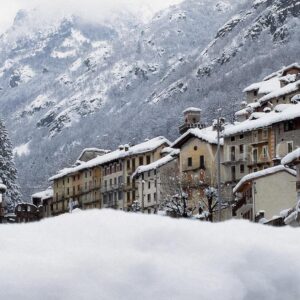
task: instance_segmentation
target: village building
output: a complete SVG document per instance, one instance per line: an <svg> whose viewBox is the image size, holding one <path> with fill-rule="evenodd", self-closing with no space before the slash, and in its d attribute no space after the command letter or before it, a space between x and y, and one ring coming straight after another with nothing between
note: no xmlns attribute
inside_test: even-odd
<svg viewBox="0 0 300 300"><path fill-rule="evenodd" d="M297 175L296 182L296 186L297 196L295 200L296 205L292 206L290 210L285 213L284 218L285 216L284 221L287 225L295 226L299 227L300 225L300 148L297 148L297 149L290 153L282 159L281 163L285 166L293 167L296 169Z"/></svg>
<svg viewBox="0 0 300 300"><path fill-rule="evenodd" d="M172 148L178 149L180 150L179 161L179 168L182 179L182 184L188 196L188 204L190 208L197 208L196 213L198 210L201 202L205 202L205 190L209 187L216 187L217 183L217 156L218 144L216 123L213 126L201 129L197 128L190 129L182 135L172 144ZM221 161L223 160L223 140L221 137L220 141ZM224 178L223 167L221 176Z"/></svg>
<svg viewBox="0 0 300 300"><path fill-rule="evenodd" d="M17 223L25 223L38 221L42 219L43 215L43 210L42 206L38 207L30 203L20 203L16 205L15 210L14 216L16 224Z"/></svg>
<svg viewBox="0 0 300 300"><path fill-rule="evenodd" d="M236 183L242 179L247 174L269 168L269 167L280 164L280 159L290 152L292 152L300 142L300 103L295 104L285 104L277 105L272 112L256 112L251 114L250 118L242 122L227 126L224 131L224 159L223 163L225 168L225 183L234 187Z"/></svg>
<svg viewBox="0 0 300 300"><path fill-rule="evenodd" d="M53 210L53 191L52 187L50 187L44 191L39 192L32 195L31 200L32 200L32 204L42 209L42 217L45 218L51 217L51 214Z"/></svg>
<svg viewBox="0 0 300 300"><path fill-rule="evenodd" d="M143 143L131 147L128 145L120 146L118 150L104 154L86 162L82 162L74 167L64 169L50 179L53 183L54 196L53 205L53 211L54 215L66 212L73 208L78 207L83 209L100 208L112 208L128 210L136 198L137 186L134 180L133 182L131 177L137 167L144 164L152 162L160 158L160 151L165 147L170 145L169 141L163 137L158 137L151 140L148 140Z"/></svg>
<svg viewBox="0 0 300 300"><path fill-rule="evenodd" d="M184 134L187 131L192 128L197 128L201 129L205 127L205 126L201 121L201 109L193 107L189 107L183 111L184 122L179 128L179 132L180 134Z"/></svg>
<svg viewBox="0 0 300 300"><path fill-rule="evenodd" d="M166 148L161 151L162 158L159 159L149 164L138 167L132 177L137 182L138 186L137 200L141 209L141 211L149 214L153 213L157 213L163 203L164 200L172 196L177 192L172 185L172 179L179 175L178 160L179 150L170 148Z"/></svg>
<svg viewBox="0 0 300 300"><path fill-rule="evenodd" d="M233 190L234 195L236 196L236 202L233 208L233 216L238 218L245 219L257 222L260 221L266 222L273 219L277 219L281 212L291 207L295 204L296 192L295 186L296 172L292 169L280 165L249 174L243 177Z"/></svg>
<svg viewBox="0 0 300 300"><path fill-rule="evenodd" d="M106 150L95 148L87 148L83 150L77 159L77 161L86 162L91 160L97 157L97 156L101 156L110 152L110 150Z"/></svg>
<svg viewBox="0 0 300 300"><path fill-rule="evenodd" d="M246 101L241 102L241 109L235 113L236 119L240 122L248 119L253 112L267 112L272 110L277 104L288 104L296 102L300 100L300 64L295 63L280 70L264 78L263 81L252 84L243 90L246 96Z"/></svg>

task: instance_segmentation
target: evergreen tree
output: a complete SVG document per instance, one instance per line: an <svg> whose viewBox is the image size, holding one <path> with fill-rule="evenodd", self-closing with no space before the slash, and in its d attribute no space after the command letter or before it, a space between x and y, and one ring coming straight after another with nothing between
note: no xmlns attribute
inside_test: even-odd
<svg viewBox="0 0 300 300"><path fill-rule="evenodd" d="M6 129L2 120L0 118L0 177L7 188L5 199L9 211L13 210L16 203L18 203L21 199L21 195L19 189L19 187L16 182L17 180L17 171L13 160L12 145L10 140Z"/></svg>

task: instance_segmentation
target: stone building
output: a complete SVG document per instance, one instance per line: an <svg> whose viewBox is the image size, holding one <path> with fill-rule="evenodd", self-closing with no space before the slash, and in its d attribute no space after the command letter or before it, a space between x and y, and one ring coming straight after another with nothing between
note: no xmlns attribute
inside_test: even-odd
<svg viewBox="0 0 300 300"><path fill-rule="evenodd" d="M159 159L149 164L138 167L132 177L138 185L137 202L138 200L142 212L151 213L157 213L163 202L168 196L173 196L176 192L175 188L172 191L171 179L179 175L178 161L179 151L174 149L168 148L164 148L161 153L162 158Z"/></svg>
<svg viewBox="0 0 300 300"><path fill-rule="evenodd" d="M40 209L41 207L42 211L42 217L45 218L50 217L52 216L53 206L53 191L52 187L50 187L44 191L39 192L32 195L31 200L32 200L32 204L39 208Z"/></svg>
<svg viewBox="0 0 300 300"><path fill-rule="evenodd" d="M249 174L243 177L233 190L237 201L233 208L233 215L239 218L247 219L253 221L259 221L260 218L264 218L265 221L270 220L279 216L281 212L294 206L296 195L295 183L296 177L296 172L289 168L279 165Z"/></svg>
<svg viewBox="0 0 300 300"><path fill-rule="evenodd" d="M100 208L113 208L125 210L129 209L136 197L138 187L131 177L137 167L144 164L152 162L160 158L160 153L163 148L169 146L170 142L163 137L158 137L133 146L126 145L118 147L119 149L102 155L86 162L82 162L74 167L64 169L50 179L53 183L54 196L53 205L53 214L56 215L69 211L70 207L79 207L83 209Z"/></svg>

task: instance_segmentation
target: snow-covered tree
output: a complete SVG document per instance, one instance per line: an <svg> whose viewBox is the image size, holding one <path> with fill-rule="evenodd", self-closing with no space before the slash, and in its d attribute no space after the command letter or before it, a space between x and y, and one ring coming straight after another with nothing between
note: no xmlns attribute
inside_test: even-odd
<svg viewBox="0 0 300 300"><path fill-rule="evenodd" d="M19 202L21 198L21 196L17 182L17 171L15 167L13 160L12 145L8 136L7 131L2 120L0 118L0 178L2 179L3 183L7 188L5 199L8 206L8 210L13 210L15 204Z"/></svg>
<svg viewBox="0 0 300 300"><path fill-rule="evenodd" d="M133 212L137 213L141 211L141 206L139 201L135 200L131 206L130 209L131 212Z"/></svg>

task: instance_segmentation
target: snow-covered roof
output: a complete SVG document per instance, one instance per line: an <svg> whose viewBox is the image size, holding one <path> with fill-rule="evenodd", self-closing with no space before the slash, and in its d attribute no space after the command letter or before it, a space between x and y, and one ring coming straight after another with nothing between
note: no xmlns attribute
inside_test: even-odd
<svg viewBox="0 0 300 300"><path fill-rule="evenodd" d="M278 77L275 77L268 80L255 83L252 84L243 90L243 92L248 92L256 90L258 90L258 94L267 94L276 90L279 88L280 88L280 81Z"/></svg>
<svg viewBox="0 0 300 300"><path fill-rule="evenodd" d="M235 187L233 190L233 193L237 193L240 189L245 183L250 182L259 178L267 176L280 172L287 172L292 175L295 176L296 176L296 171L289 168L282 166L284 165L278 165L280 166L276 166L272 167L259 171L251 173L243 177Z"/></svg>
<svg viewBox="0 0 300 300"><path fill-rule="evenodd" d="M278 71L275 72L265 77L264 80L268 80L276 76L279 77L283 75L284 73L290 69L295 68L299 68L300 70L300 65L297 63L293 63L293 64L286 66L285 66Z"/></svg>
<svg viewBox="0 0 300 300"><path fill-rule="evenodd" d="M280 104L275 107L274 111L268 112L253 113L250 118L242 122L238 122L232 125L226 125L224 132L224 137L226 137L240 133L249 131L269 126L276 123L289 120L292 120L300 117L300 103L298 104Z"/></svg>
<svg viewBox="0 0 300 300"><path fill-rule="evenodd" d="M182 135L173 143L171 147L178 147L178 144L180 144L183 142L190 136L201 139L202 140L210 144L216 144L218 143L217 138L217 131L212 129L214 128L211 126L206 128L201 129L197 128L190 129ZM223 145L224 143L223 138L220 139L220 144Z"/></svg>
<svg viewBox="0 0 300 300"><path fill-rule="evenodd" d="M266 95L259 99L259 101L261 104L266 102L272 99L284 96L292 93L298 91L296 90L300 90L300 80L297 81L292 83L291 83L283 87L278 88Z"/></svg>
<svg viewBox="0 0 300 300"><path fill-rule="evenodd" d="M110 150L101 149L97 148L85 148L78 157L77 160L81 160L79 159L87 152L93 152L106 154L110 152Z"/></svg>
<svg viewBox="0 0 300 300"><path fill-rule="evenodd" d="M131 147L129 147L127 151L125 149L119 150L119 149L104 155L95 158L87 162L75 167L70 168L66 168L62 170L56 175L50 178L49 181L52 181L74 173L87 169L110 162L116 160L124 158L129 156L141 154L153 151L164 144L169 145L171 144L169 140L164 137L160 136L136 145Z"/></svg>
<svg viewBox="0 0 300 300"><path fill-rule="evenodd" d="M203 111L201 109L194 107L190 107L186 109L183 111L184 114L188 112L198 112L196 113Z"/></svg>
<svg viewBox="0 0 300 300"><path fill-rule="evenodd" d="M138 167L132 176L132 178L134 178L141 174L149 171L156 170L172 161L174 161L177 157L179 152L177 151L172 152L174 153L169 154L162 158L150 164Z"/></svg>
<svg viewBox="0 0 300 300"><path fill-rule="evenodd" d="M53 197L53 190L50 186L47 190L35 193L36 194L33 194L31 198L33 199L34 198L40 198L41 200L42 201Z"/></svg>
<svg viewBox="0 0 300 300"><path fill-rule="evenodd" d="M300 148L297 148L297 149L290 153L285 156L281 161L282 165L287 165L291 164L296 161L299 160L300 160Z"/></svg>

